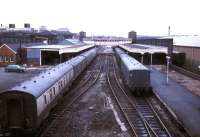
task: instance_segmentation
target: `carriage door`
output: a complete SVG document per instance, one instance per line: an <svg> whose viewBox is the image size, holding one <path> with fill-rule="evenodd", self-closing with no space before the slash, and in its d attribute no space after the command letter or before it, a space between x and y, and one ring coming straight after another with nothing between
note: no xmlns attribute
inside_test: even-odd
<svg viewBox="0 0 200 137"><path fill-rule="evenodd" d="M7 118L8 122L8 127L14 128L18 128L23 126L23 110L22 105L20 100L15 99L11 99L9 100L8 100L7 104L7 108L8 118L7 116L8 120Z"/></svg>

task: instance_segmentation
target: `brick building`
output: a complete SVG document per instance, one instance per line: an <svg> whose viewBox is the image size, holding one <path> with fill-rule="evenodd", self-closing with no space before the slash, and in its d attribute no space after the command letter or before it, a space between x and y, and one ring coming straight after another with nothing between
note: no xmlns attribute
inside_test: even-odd
<svg viewBox="0 0 200 137"><path fill-rule="evenodd" d="M0 66L4 66L10 64L15 64L16 62L16 60L17 52L8 46L9 45L4 44L0 46Z"/></svg>

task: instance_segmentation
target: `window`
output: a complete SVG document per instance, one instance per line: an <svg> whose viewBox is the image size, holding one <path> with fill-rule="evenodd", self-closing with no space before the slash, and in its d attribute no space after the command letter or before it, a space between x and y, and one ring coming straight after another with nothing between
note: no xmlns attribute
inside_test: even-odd
<svg viewBox="0 0 200 137"><path fill-rule="evenodd" d="M10 62L14 62L13 56L10 56Z"/></svg>
<svg viewBox="0 0 200 137"><path fill-rule="evenodd" d="M61 88L63 88L63 82L61 80Z"/></svg>
<svg viewBox="0 0 200 137"><path fill-rule="evenodd" d="M56 90L55 92L55 87L53 87L53 92L54 96L55 94Z"/></svg>
<svg viewBox="0 0 200 137"><path fill-rule="evenodd" d="M52 90L51 88L49 93L50 95L50 100L54 99L53 98Z"/></svg>
<svg viewBox="0 0 200 137"><path fill-rule="evenodd" d="M45 94L44 96L44 101L46 105L47 103L47 98Z"/></svg>
<svg viewBox="0 0 200 137"><path fill-rule="evenodd" d="M61 89L61 84L59 80L58 84L59 88L59 92Z"/></svg>
<svg viewBox="0 0 200 137"><path fill-rule="evenodd" d="M1 62L4 62L4 56L1 56Z"/></svg>
<svg viewBox="0 0 200 137"><path fill-rule="evenodd" d="M9 60L7 56L3 57L5 58L5 62L9 62L7 61Z"/></svg>

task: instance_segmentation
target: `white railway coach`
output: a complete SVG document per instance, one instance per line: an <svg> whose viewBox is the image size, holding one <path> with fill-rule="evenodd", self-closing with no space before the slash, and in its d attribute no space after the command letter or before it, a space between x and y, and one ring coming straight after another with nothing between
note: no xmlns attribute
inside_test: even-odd
<svg viewBox="0 0 200 137"><path fill-rule="evenodd" d="M12 88L2 92L0 95L0 131L15 131L19 131L25 133L29 133L33 134L37 129L42 121L48 114L50 110L54 107L58 100L72 83L77 76L83 71L94 58L96 55L96 48L85 52L90 53L85 56L80 55L70 60L56 66L44 72L43 72L29 80L26 81ZM90 58L90 62L89 63L88 58Z"/></svg>

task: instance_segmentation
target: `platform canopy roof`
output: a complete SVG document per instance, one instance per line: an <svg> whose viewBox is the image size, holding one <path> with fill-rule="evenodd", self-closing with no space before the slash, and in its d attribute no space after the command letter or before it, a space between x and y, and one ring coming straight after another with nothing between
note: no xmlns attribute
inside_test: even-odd
<svg viewBox="0 0 200 137"><path fill-rule="evenodd" d="M163 53L167 54L168 52L168 51L167 47L160 46L154 45L138 44L124 44L126 45L122 45L118 46L129 52L136 53L145 54L143 53L148 53L152 54L157 53Z"/></svg>
<svg viewBox="0 0 200 137"><path fill-rule="evenodd" d="M91 44L90 45L86 45L87 44L83 45L43 45L35 46L27 47L27 49L40 49L42 51L57 51L60 53L58 54L69 53L76 53L89 48L90 48L95 46Z"/></svg>
<svg viewBox="0 0 200 137"><path fill-rule="evenodd" d="M84 45L84 43L76 39L66 39L64 40L57 44L62 45Z"/></svg>

